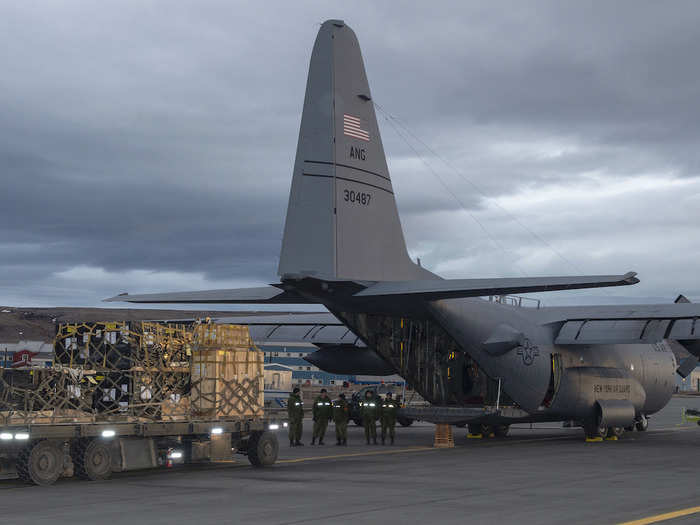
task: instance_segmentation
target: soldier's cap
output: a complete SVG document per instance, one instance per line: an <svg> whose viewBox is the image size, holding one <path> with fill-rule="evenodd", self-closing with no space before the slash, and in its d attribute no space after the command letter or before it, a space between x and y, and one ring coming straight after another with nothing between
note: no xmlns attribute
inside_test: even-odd
<svg viewBox="0 0 700 525"><path fill-rule="evenodd" d="M297 387L296 386L293 390L293 393L299 393L300 389Z"/></svg>
<svg viewBox="0 0 700 525"><path fill-rule="evenodd" d="M320 392L323 393L327 393L327 390L324 388L322 388Z"/></svg>
<svg viewBox="0 0 700 525"><path fill-rule="evenodd" d="M387 392L386 395L388 397L392 397L392 392Z"/></svg>

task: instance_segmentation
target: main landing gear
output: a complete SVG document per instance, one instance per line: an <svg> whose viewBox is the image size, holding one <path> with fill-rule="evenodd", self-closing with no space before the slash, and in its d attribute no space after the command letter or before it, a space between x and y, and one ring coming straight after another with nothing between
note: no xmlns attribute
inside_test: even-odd
<svg viewBox="0 0 700 525"><path fill-rule="evenodd" d="M468 438L486 438L493 437L504 438L508 436L509 432L509 425L505 424L499 425L473 424L468 424Z"/></svg>
<svg viewBox="0 0 700 525"><path fill-rule="evenodd" d="M598 423L593 424L589 423L583 425L584 430L586 437L586 441L590 442L606 440L617 440L621 438L626 431L631 432L635 430L642 432L647 430L648 426L648 418L641 414L633 424L626 427L610 427L602 426Z"/></svg>

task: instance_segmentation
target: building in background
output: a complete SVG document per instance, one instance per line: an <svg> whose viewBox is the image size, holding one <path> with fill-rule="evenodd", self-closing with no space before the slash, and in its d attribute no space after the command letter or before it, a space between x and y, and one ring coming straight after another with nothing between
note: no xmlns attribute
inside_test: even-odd
<svg viewBox="0 0 700 525"><path fill-rule="evenodd" d="M286 406L286 401L293 388L292 383L292 378L293 372L291 368L280 364L272 364L266 363L264 366L264 387L265 403L266 407L281 408Z"/></svg>
<svg viewBox="0 0 700 525"><path fill-rule="evenodd" d="M696 367L686 378L677 377L677 386L679 391L688 392L700 392L700 367Z"/></svg>
<svg viewBox="0 0 700 525"><path fill-rule="evenodd" d="M356 382L356 376L333 374L324 371L304 360L305 356L317 350L315 346L308 343L277 343L273 345L258 345L264 353L266 371L273 365L281 365L292 371L291 382L293 386L307 385L318 386L339 386Z"/></svg>
<svg viewBox="0 0 700 525"><path fill-rule="evenodd" d="M52 366L53 360L53 344L42 341L23 340L16 343L0 343L0 365L4 368L40 368Z"/></svg>

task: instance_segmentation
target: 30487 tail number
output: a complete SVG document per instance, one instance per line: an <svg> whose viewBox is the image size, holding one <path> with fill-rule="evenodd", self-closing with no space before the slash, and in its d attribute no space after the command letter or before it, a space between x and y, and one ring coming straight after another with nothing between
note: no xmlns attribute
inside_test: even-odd
<svg viewBox="0 0 700 525"><path fill-rule="evenodd" d="M354 191L345 189L343 192L343 197L344 201L363 206L369 206L372 196L370 193Z"/></svg>

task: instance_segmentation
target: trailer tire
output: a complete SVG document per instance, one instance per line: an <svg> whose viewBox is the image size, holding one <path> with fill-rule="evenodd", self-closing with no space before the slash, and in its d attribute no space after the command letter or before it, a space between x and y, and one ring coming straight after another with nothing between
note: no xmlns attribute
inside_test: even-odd
<svg viewBox="0 0 700 525"><path fill-rule="evenodd" d="M248 441L248 458L251 464L256 467L263 467L273 465L277 459L279 448L279 444L275 434L270 432L263 432L257 431L252 433Z"/></svg>
<svg viewBox="0 0 700 525"><path fill-rule="evenodd" d="M16 468L19 478L24 481L33 483L42 486L47 486L53 484L59 477L63 470L63 452L59 446L55 443L47 440L38 440L30 443L21 449L16 460Z"/></svg>
<svg viewBox="0 0 700 525"><path fill-rule="evenodd" d="M407 427L412 425L414 421L415 420L408 418L400 417L398 418L397 419L398 423L403 427Z"/></svg>
<svg viewBox="0 0 700 525"><path fill-rule="evenodd" d="M74 471L76 476L81 479L85 479L94 481L99 480L105 480L110 478L112 473L111 462L111 453L109 445L100 439L79 439L73 442L71 448L71 455L74 465Z"/></svg>

